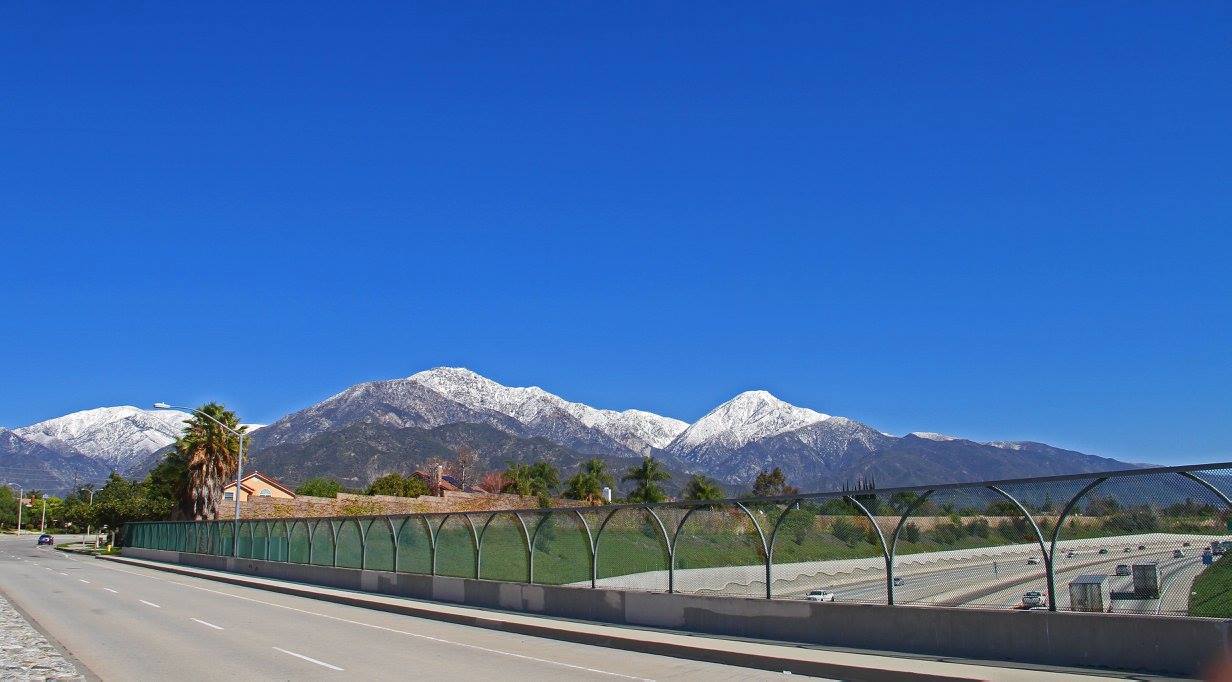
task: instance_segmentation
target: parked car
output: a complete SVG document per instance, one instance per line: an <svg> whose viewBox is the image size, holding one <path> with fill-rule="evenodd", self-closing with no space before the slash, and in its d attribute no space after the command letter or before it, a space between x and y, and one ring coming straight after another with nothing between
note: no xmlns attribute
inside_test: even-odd
<svg viewBox="0 0 1232 682"><path fill-rule="evenodd" d="M835 598L835 594L833 592L825 590L812 590L806 595L805 600L813 602L833 602Z"/></svg>
<svg viewBox="0 0 1232 682"><path fill-rule="evenodd" d="M1116 566L1116 576L1127 576L1131 575L1131 571L1130 566L1125 564L1121 564Z"/></svg>
<svg viewBox="0 0 1232 682"><path fill-rule="evenodd" d="M1043 595L1038 591L1027 591L1022 598L1022 602L1023 606L1028 608L1035 607L1041 607L1045 605Z"/></svg>
<svg viewBox="0 0 1232 682"><path fill-rule="evenodd" d="M904 584L904 579L901 577L895 577L893 580L893 585L896 586L900 586Z"/></svg>
<svg viewBox="0 0 1232 682"><path fill-rule="evenodd" d="M47 545L49 546L54 544L54 540L52 536L48 534L41 534L37 540L37 545Z"/></svg>
<svg viewBox="0 0 1232 682"><path fill-rule="evenodd" d="M1184 557L1184 552L1180 549L1175 549L1171 555L1175 558L1180 558Z"/></svg>
<svg viewBox="0 0 1232 682"><path fill-rule="evenodd" d="M1032 556L1027 559L1027 564L1031 565L1035 565L1040 563L1040 557Z"/></svg>
<svg viewBox="0 0 1232 682"><path fill-rule="evenodd" d="M1100 548L1099 552L1097 553L1102 554L1106 554L1108 553L1108 549L1106 548Z"/></svg>

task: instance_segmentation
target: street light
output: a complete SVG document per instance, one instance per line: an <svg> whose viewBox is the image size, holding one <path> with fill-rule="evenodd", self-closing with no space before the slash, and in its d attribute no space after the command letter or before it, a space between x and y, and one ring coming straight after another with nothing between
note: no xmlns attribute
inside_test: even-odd
<svg viewBox="0 0 1232 682"><path fill-rule="evenodd" d="M244 436L243 432L235 430L206 413L198 409L183 407L176 407L164 402L157 402L152 405L156 409L165 410L176 409L193 413L206 418L237 437L239 445L237 456L236 489L234 495L234 521L233 544L233 556L238 558L238 546L240 515L241 511L240 500L241 483L243 467L243 452Z"/></svg>

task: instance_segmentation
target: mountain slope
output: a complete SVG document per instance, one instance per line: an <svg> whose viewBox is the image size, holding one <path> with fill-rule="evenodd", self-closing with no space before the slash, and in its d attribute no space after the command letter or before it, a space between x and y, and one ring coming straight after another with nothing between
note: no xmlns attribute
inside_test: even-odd
<svg viewBox="0 0 1232 682"><path fill-rule="evenodd" d="M145 410L130 406L118 406L92 409L73 413L14 430L15 434L27 440L36 442L63 455L79 454L97 461L109 471L113 469L126 474L131 464L142 460L151 453L172 443L181 432L188 414L171 410Z"/></svg>
<svg viewBox="0 0 1232 682"><path fill-rule="evenodd" d="M29 490L38 489L50 493L61 493L86 483L99 483L107 477L111 469L99 461L77 453L61 453L34 440L25 438L12 431L0 427L0 483Z"/></svg>

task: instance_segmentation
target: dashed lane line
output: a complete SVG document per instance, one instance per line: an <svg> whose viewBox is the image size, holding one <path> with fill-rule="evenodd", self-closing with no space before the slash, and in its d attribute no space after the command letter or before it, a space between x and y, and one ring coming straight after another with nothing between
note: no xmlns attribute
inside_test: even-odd
<svg viewBox="0 0 1232 682"><path fill-rule="evenodd" d="M224 628L222 627L197 618L189 618L193 621L213 629L220 630L224 630Z"/></svg>
<svg viewBox="0 0 1232 682"><path fill-rule="evenodd" d="M118 594L119 593L115 590L111 588L104 587L103 589L114 594Z"/></svg>
<svg viewBox="0 0 1232 682"><path fill-rule="evenodd" d="M137 572L104 564L102 568L181 586L187 588L304 614L411 637L462 648L575 670L625 679L636 680L643 682L654 682L646 678L542 658L450 640L345 618L243 596Z"/></svg>
<svg viewBox="0 0 1232 682"><path fill-rule="evenodd" d="M155 608L162 608L159 605L148 601L139 599L139 602Z"/></svg>
<svg viewBox="0 0 1232 682"><path fill-rule="evenodd" d="M277 647L271 647L278 651L327 668L337 671L344 671L344 669L340 667L300 654Z"/></svg>

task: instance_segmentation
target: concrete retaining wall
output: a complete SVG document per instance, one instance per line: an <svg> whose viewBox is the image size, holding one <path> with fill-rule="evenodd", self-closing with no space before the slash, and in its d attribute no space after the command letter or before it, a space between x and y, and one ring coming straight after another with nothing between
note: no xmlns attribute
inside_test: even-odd
<svg viewBox="0 0 1232 682"><path fill-rule="evenodd" d="M639 625L711 634L940 656L1105 668L1163 674L1198 675L1212 662L1232 652L1232 620L1082 613L889 606L720 597L548 586L315 566L125 547L125 556L347 589L625 625Z"/></svg>

